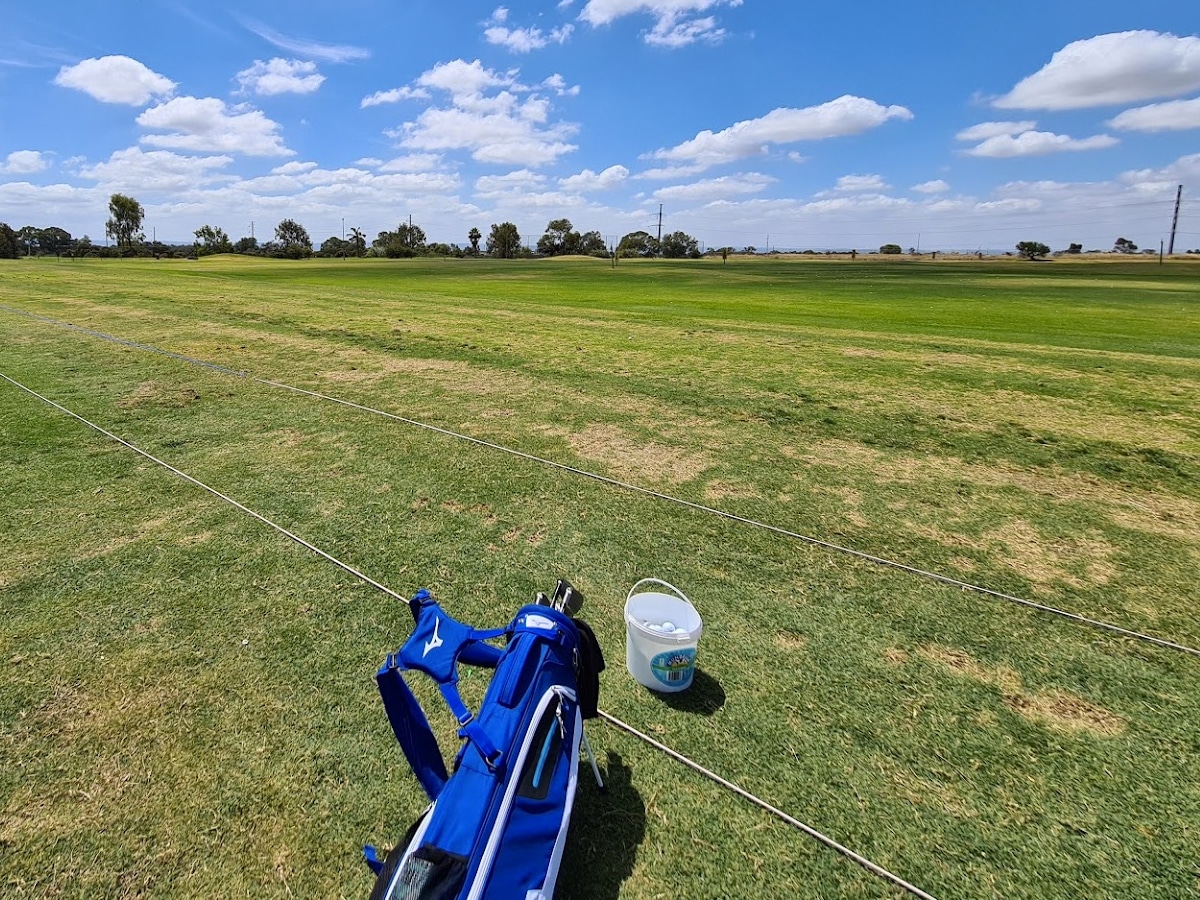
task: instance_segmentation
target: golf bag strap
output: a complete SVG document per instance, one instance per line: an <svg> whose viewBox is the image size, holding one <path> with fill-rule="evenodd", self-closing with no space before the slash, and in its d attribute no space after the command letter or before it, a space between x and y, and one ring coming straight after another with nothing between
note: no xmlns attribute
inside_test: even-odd
<svg viewBox="0 0 1200 900"><path fill-rule="evenodd" d="M489 769L495 769L499 762L501 753L475 718L474 715L461 699L456 682L439 683L439 688L444 700L460 726L458 732L459 737L468 739L478 752Z"/></svg>
<svg viewBox="0 0 1200 900"><path fill-rule="evenodd" d="M378 671L376 678L382 701L394 733L414 773L430 800L435 800L449 778L441 751L423 710L403 678L396 655L392 653Z"/></svg>

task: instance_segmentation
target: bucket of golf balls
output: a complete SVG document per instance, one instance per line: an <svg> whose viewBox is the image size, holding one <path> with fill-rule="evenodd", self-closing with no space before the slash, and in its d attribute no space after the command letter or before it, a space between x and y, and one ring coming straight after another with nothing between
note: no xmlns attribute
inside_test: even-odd
<svg viewBox="0 0 1200 900"><path fill-rule="evenodd" d="M703 629L701 617L688 598L677 588L660 579L644 578L637 582L630 591L624 609L624 616L627 628L626 666L629 672L643 686L658 692L677 692L685 689L692 683L699 640ZM656 589L643 589L643 585L656 585L672 592L666 593Z"/></svg>

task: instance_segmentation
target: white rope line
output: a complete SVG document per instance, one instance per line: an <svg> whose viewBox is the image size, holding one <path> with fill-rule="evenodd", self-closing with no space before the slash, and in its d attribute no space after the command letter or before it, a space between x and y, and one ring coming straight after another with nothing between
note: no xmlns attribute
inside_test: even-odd
<svg viewBox="0 0 1200 900"><path fill-rule="evenodd" d="M179 477L204 490L277 531L290 539L349 573L388 595L407 604L409 600L355 568L339 560L301 537L281 526L229 496L171 465L54 401L0 372L0 378L102 434L148 460L164 468Z"/></svg>
<svg viewBox="0 0 1200 900"><path fill-rule="evenodd" d="M725 788L747 800L871 872L923 900L936 900L931 895L838 842L697 763L662 743L614 717L603 710L598 710L600 717Z"/></svg>
<svg viewBox="0 0 1200 900"><path fill-rule="evenodd" d="M257 377L212 363L120 338L5 306L0 306L4 310L129 346L160 354L236 376L258 384L315 398L409 425L623 489L766 531L867 562L1062 618L1076 623L1200 658L1200 649L1130 629L910 565L837 544L747 517L602 475L482 439L316 391Z"/></svg>
<svg viewBox="0 0 1200 900"><path fill-rule="evenodd" d="M346 572L393 598L409 604L408 599L280 525L218 490L210 486L8 376L0 371L0 378L188 482L202 489L266 525ZM599 716L619 728L641 739L657 749L774 815L790 825L838 852L875 874L925 900L937 900L932 896L825 835L714 773L664 744L646 735L603 710L598 710Z"/></svg>

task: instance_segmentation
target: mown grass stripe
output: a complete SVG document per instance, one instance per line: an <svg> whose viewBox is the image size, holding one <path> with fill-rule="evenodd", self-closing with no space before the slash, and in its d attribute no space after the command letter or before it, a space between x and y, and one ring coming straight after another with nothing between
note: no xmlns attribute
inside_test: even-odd
<svg viewBox="0 0 1200 900"><path fill-rule="evenodd" d="M254 376L203 360L1 305L0 310L26 315L53 325L85 333L96 337L243 378L255 383L333 403L460 440L603 483L759 529L871 563L1062 618L1076 623L1200 658L1200 650L1189 646L986 587L790 530L774 525L555 461L503 445L320 392Z"/></svg>

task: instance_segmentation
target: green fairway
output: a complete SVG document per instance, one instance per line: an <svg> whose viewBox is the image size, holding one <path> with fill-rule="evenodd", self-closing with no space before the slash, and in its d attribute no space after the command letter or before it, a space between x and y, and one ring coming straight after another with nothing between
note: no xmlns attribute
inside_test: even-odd
<svg viewBox="0 0 1200 900"><path fill-rule="evenodd" d="M937 897L1200 897L1200 659L360 410L263 383L301 387L858 551L1200 649L1200 261L729 260L661 261L316 260L292 263L212 256L198 261L17 261L0 263L0 372L226 494L406 596L425 586L462 620L493 627L564 575L580 587L607 659L600 706ZM0 387L0 895L16 897L367 897L371 883L360 846L398 841L425 798L394 741L373 683L375 667L409 634L404 607L238 510L2 380ZM609 724L588 732L612 789L603 797L583 771L559 897L896 897L898 889ZM679 585L705 617L696 685L673 697L653 696L625 673L622 607L629 587L646 575ZM455 725L432 691L422 696L446 747ZM487 677L464 674L465 694L478 700Z"/></svg>

